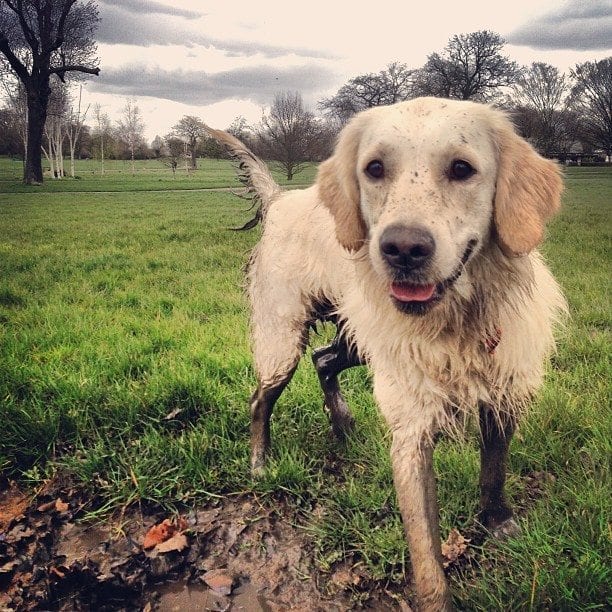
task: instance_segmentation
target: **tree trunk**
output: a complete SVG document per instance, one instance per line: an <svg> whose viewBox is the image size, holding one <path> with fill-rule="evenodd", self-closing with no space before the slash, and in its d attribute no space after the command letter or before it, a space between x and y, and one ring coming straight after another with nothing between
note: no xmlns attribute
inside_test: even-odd
<svg viewBox="0 0 612 612"><path fill-rule="evenodd" d="M42 157L42 144L44 127L46 119L48 95L48 84L38 84L28 86L27 99L28 112L27 129L27 135L26 158L24 172L24 183L35 185L43 183Z"/></svg>
<svg viewBox="0 0 612 612"><path fill-rule="evenodd" d="M191 140L191 168L195 170L196 168L197 170L197 141L194 137Z"/></svg>

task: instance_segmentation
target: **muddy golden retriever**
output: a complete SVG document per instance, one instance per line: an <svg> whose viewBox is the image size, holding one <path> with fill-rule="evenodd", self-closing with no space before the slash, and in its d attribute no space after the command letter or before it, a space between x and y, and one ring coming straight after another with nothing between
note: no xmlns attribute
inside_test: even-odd
<svg viewBox="0 0 612 612"><path fill-rule="evenodd" d="M490 529L508 533L517 529L503 491L508 447L518 419L541 384L547 356L553 348L553 326L566 309L562 293L536 249L543 237L545 222L559 209L562 181L556 164L539 156L529 144L517 136L505 114L490 107L469 102L422 98L390 106L373 108L355 116L341 132L333 155L319 167L316 183L308 189L282 192L263 163L231 135L210 130L240 161L245 178L261 200L262 236L253 254L248 271L253 353L259 384L251 403L252 469L261 471L270 442L269 423L273 405L290 379L307 344L309 326L315 319L333 319L341 330L333 344L313 354L335 433L343 436L354 422L338 386L337 373L364 361L372 370L376 401L392 433L391 452L395 486L409 546L417 597L422 610L450 610L451 599L443 571L433 464L434 434L440 430L455 431L474 415L481 430L481 522Z"/></svg>

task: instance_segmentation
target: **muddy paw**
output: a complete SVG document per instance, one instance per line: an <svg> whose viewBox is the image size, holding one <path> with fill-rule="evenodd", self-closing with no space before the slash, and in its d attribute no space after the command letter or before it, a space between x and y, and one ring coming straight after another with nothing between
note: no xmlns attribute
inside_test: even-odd
<svg viewBox="0 0 612 612"><path fill-rule="evenodd" d="M497 539L504 539L516 537L520 535L522 531L520 526L518 524L513 518L510 518L495 526L490 528L491 535Z"/></svg>
<svg viewBox="0 0 612 612"><path fill-rule="evenodd" d="M348 415L341 418L331 419L331 425L332 431L335 437L341 442L345 441L350 434L354 428L355 424L354 418L350 415Z"/></svg>
<svg viewBox="0 0 612 612"><path fill-rule="evenodd" d="M251 475L255 478L259 478L263 476L265 472L266 462L265 452L261 452L253 451L251 458Z"/></svg>

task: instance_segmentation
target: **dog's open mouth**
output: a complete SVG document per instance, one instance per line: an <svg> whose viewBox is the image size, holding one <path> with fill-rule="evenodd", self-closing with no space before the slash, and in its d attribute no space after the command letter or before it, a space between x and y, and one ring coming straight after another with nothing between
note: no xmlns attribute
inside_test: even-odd
<svg viewBox="0 0 612 612"><path fill-rule="evenodd" d="M396 307L403 312L411 314L424 314L436 303L441 299L444 293L444 283L430 284L416 284L404 281L395 281L390 284L389 292Z"/></svg>
<svg viewBox="0 0 612 612"><path fill-rule="evenodd" d="M435 304L441 300L446 290L450 288L461 275L469 258L471 256L478 241L473 239L468 242L460 263L452 274L443 281L435 283L417 283L406 280L394 280L390 283L389 290L390 295L398 309L404 312L412 314L424 314Z"/></svg>
<svg viewBox="0 0 612 612"><path fill-rule="evenodd" d="M428 302L435 298L436 292L436 284L415 284L399 281L401 282L392 282L390 286L390 292L392 297L401 302Z"/></svg>

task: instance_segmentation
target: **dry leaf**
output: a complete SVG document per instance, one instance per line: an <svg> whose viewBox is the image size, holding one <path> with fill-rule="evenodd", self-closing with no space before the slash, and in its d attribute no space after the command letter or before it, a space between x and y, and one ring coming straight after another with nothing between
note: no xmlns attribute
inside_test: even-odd
<svg viewBox="0 0 612 612"><path fill-rule="evenodd" d="M186 548L188 544L186 536L182 533L177 533L171 537L167 540L156 545L155 550L160 553L165 553L173 551L179 552Z"/></svg>
<svg viewBox="0 0 612 612"><path fill-rule="evenodd" d="M51 501L40 505L37 509L39 512L43 513L48 511L55 507L56 501Z"/></svg>
<svg viewBox="0 0 612 612"><path fill-rule="evenodd" d="M168 552L172 550L180 551L188 546L186 538L182 533L188 526L187 522L183 517L178 517L175 522L170 519L166 519L150 528L146 534L143 543L143 548L147 550L155 547L157 552Z"/></svg>
<svg viewBox="0 0 612 612"><path fill-rule="evenodd" d="M167 540L176 532L176 528L173 525L170 519L165 519L164 521L151 527L146 534L143 543L143 548L146 549L152 548L158 544Z"/></svg>
<svg viewBox="0 0 612 612"><path fill-rule="evenodd" d="M350 569L343 568L335 571L332 576L331 579L333 583L342 588L345 589L349 587L358 585L361 580L360 576L352 572Z"/></svg>
<svg viewBox="0 0 612 612"><path fill-rule="evenodd" d="M61 513L62 512L66 512L69 508L69 504L62 501L59 497L55 502L54 506L56 511Z"/></svg>
<svg viewBox="0 0 612 612"><path fill-rule="evenodd" d="M450 532L446 541L442 543L442 554L445 560L444 560L443 564L445 568L457 561L459 557L465 553L468 544L470 540L465 538L455 527Z"/></svg>
<svg viewBox="0 0 612 612"><path fill-rule="evenodd" d="M212 589L216 592L223 595L231 595L233 584L233 577L225 570L219 569L221 570L212 570L201 576L201 579Z"/></svg>

